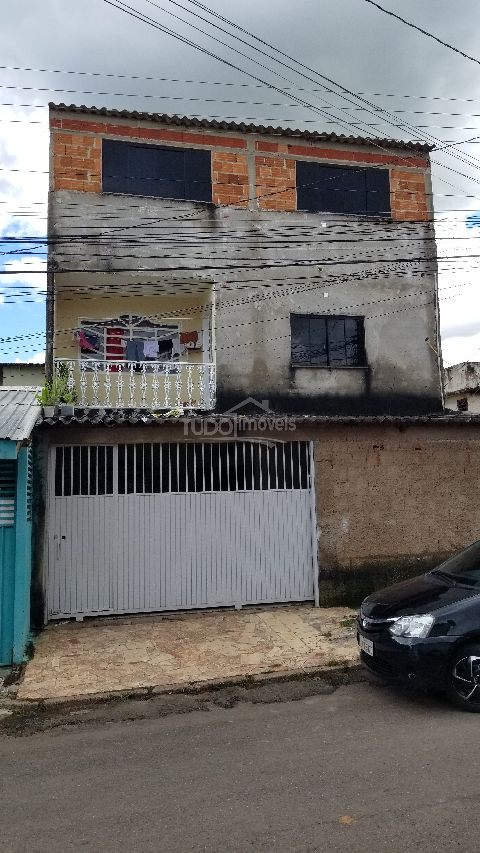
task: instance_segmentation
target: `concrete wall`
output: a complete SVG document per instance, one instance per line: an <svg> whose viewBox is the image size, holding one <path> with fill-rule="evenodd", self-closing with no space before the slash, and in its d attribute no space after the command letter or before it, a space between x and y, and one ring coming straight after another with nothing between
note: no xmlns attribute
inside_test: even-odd
<svg viewBox="0 0 480 853"><path fill-rule="evenodd" d="M474 393L467 391L462 391L464 392L448 393L445 394L445 408L455 411L463 411L472 414L480 414L480 392ZM457 402L467 399L467 406L465 409L463 406L459 409Z"/></svg>
<svg viewBox="0 0 480 853"><path fill-rule="evenodd" d="M444 369L444 379L445 407L456 411L458 409L457 401L467 399L467 407L460 410L472 413L480 413L480 362L463 362Z"/></svg>
<svg viewBox="0 0 480 853"><path fill-rule="evenodd" d="M45 364L18 364L6 363L0 365L0 385L17 386L43 386L45 379Z"/></svg>
<svg viewBox="0 0 480 853"><path fill-rule="evenodd" d="M428 424L408 427L354 425L324 428L315 445L317 506L320 531L320 563L322 571L324 598L335 601L357 600L372 589L421 571L480 537L480 511L478 499L478 484L480 480L480 430L478 426L444 426Z"/></svg>
<svg viewBox="0 0 480 853"><path fill-rule="evenodd" d="M431 197L427 155L393 149L385 153L373 147L332 144L324 146L253 134L189 133L120 118L107 124L94 117L59 114L52 117L50 238L68 238L51 253L57 291L68 287L70 300L75 300L75 289L89 288L94 310L93 290L107 288L113 276L125 295L138 291L139 280L150 287L187 279L199 286L206 277L213 282L216 294L216 347L218 370L218 409L224 411L249 396L268 400L273 410L327 413L419 413L441 409L439 368L434 349L438 349L435 241L429 218ZM100 195L101 154L100 135L212 148L213 205L118 195ZM295 162L298 158L389 169L393 217L383 220L297 212L294 186ZM292 369L290 365L290 315L293 311L364 316L368 368ZM111 238L100 242L70 242L69 233L90 235L100 221L106 229L113 222ZM54 322L58 334L67 322L67 311L59 308Z"/></svg>

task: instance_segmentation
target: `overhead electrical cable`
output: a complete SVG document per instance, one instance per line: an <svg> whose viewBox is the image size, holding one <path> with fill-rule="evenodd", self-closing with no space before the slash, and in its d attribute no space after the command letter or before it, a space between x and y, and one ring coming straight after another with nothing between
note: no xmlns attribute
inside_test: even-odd
<svg viewBox="0 0 480 853"><path fill-rule="evenodd" d="M423 35L433 40L452 51L460 55L464 58L477 64L480 65L480 59L468 54L460 49L442 39L421 27L382 6L373 0L363 0L383 13L391 17L396 19L407 26L419 32Z"/></svg>
<svg viewBox="0 0 480 853"><path fill-rule="evenodd" d="M346 97L345 93L356 98L359 101L366 105L368 112L381 110L387 117L393 115L386 110L360 96L356 93L332 79L324 75L252 33L231 20L213 10L197 0L185 0L191 5L200 8L211 16L222 21L232 28L241 32L266 47L273 51L280 56L285 58L294 63L304 70L301 72L287 64L282 60L272 56L260 48L256 48L260 53L267 56L282 65L295 71L296 73L313 82L317 82L307 75L304 71L314 74L321 79L341 90L340 96L349 103L356 104ZM204 20L204 18L191 10L186 10L188 9L176 0L168 0L166 1ZM412 133L412 126L402 122L402 127ZM154 0L144 0L150 5L161 8ZM470 165L467 159L461 157L457 154L451 155ZM398 124L385 118L386 122L398 128ZM451 168L443 164L438 164L445 168ZM440 141L432 137L433 142ZM211 21L211 26L216 26ZM110 0L104 0L104 2L110 2ZM237 37L242 42L244 40ZM255 47L250 44L250 48Z"/></svg>

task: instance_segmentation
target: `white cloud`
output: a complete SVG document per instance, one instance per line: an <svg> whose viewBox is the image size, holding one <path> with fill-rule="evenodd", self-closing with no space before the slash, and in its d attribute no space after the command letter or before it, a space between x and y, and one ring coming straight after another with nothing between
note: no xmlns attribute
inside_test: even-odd
<svg viewBox="0 0 480 853"><path fill-rule="evenodd" d="M15 284L20 286L25 285L40 290L44 291L46 287L46 280L47 260L37 257L23 257L5 262L3 270L9 274L2 277L4 286L9 286Z"/></svg>
<svg viewBox="0 0 480 853"><path fill-rule="evenodd" d="M35 364L41 363L42 365L45 361L45 352L44 351L36 353L31 357L27 359L16 358L14 363L22 364L26 364L30 363Z"/></svg>
<svg viewBox="0 0 480 853"><path fill-rule="evenodd" d="M442 214L436 228L438 245L440 319L443 357L446 365L468 360L480 360L480 291L478 287L480 264L480 247L480 228L467 228L464 218L467 212L460 215L453 211L449 214Z"/></svg>
<svg viewBox="0 0 480 853"><path fill-rule="evenodd" d="M11 236L42 235L46 233L46 223L48 180L48 110L44 108L15 106L10 107L0 106L0 116L2 127L2 138L0 144L0 164L2 168L0 172L1 201L0 206L0 234Z"/></svg>

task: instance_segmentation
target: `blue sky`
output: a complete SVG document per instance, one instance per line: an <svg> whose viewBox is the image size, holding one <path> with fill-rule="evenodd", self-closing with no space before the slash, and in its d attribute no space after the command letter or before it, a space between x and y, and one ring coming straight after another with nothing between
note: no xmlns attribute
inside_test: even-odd
<svg viewBox="0 0 480 853"><path fill-rule="evenodd" d="M48 143L47 110L33 106L28 108L1 106L0 113L2 124L2 134L0 142L0 336L0 361L41 360L44 351L46 264L45 244L15 242L38 236L43 238L46 233L46 213L48 182ZM3 339L16 337L20 340L7 342Z"/></svg>

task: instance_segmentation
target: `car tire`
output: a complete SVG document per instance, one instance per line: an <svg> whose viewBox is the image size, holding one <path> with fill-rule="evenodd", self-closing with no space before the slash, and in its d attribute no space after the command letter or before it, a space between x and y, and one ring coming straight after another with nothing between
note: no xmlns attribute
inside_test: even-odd
<svg viewBox="0 0 480 853"><path fill-rule="evenodd" d="M464 646L457 650L450 661L447 676L447 694L450 700L458 707L469 712L480 713L480 643L476 642Z"/></svg>

